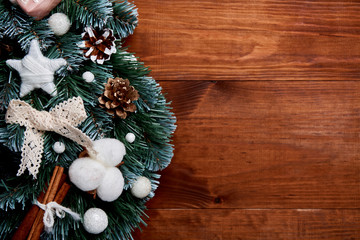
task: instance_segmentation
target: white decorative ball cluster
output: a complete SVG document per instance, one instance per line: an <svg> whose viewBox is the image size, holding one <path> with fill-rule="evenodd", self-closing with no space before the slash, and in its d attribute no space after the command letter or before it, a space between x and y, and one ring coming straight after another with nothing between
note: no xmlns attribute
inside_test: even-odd
<svg viewBox="0 0 360 240"><path fill-rule="evenodd" d="M125 137L126 141L130 143L133 143L134 142L136 137L135 138L135 134L131 133L127 133Z"/></svg>
<svg viewBox="0 0 360 240"><path fill-rule="evenodd" d="M68 32L71 26L70 20L69 20L68 16L63 13L56 13L52 15L51 15L48 21L50 27L54 34L58 36L61 36Z"/></svg>
<svg viewBox="0 0 360 240"><path fill-rule="evenodd" d="M60 154L64 152L65 150L65 144L61 142L55 142L53 145L53 149L56 153Z"/></svg>
<svg viewBox="0 0 360 240"><path fill-rule="evenodd" d="M138 198L143 198L147 196L148 196L151 191L151 183L149 179L143 176L139 176L141 177L138 177L131 187L131 191L132 195Z"/></svg>
<svg viewBox="0 0 360 240"><path fill-rule="evenodd" d="M98 234L102 232L107 228L108 224L108 217L106 213L101 209L97 208L90 208L85 212L84 217L83 225L86 231L92 234Z"/></svg>
<svg viewBox="0 0 360 240"><path fill-rule="evenodd" d="M93 82L95 78L94 74L89 71L87 71L82 74L82 78L87 82L89 83Z"/></svg>
<svg viewBox="0 0 360 240"><path fill-rule="evenodd" d="M122 193L124 185L124 179L122 173L116 166L120 164L126 154L126 150L123 143L116 139L107 138L94 141L93 144L93 148L98 154L95 156L86 157L77 159L72 163L69 169L69 175L71 182L83 191L97 190L97 195L101 200L109 202L115 201Z"/></svg>

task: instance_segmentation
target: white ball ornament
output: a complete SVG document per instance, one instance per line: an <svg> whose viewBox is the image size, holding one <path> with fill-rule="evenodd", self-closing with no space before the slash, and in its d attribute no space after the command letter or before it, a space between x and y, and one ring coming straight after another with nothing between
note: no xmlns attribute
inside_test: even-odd
<svg viewBox="0 0 360 240"><path fill-rule="evenodd" d="M55 142L53 145L53 149L56 153L60 154L64 152L65 150L65 144L61 142Z"/></svg>
<svg viewBox="0 0 360 240"><path fill-rule="evenodd" d="M74 161L69 168L69 177L71 182L83 191L90 191L96 189L101 183L105 175L106 169L102 164L90 158L79 158Z"/></svg>
<svg viewBox="0 0 360 240"><path fill-rule="evenodd" d="M89 71L87 71L82 74L82 78L87 82L89 83L93 82L95 78L94 74Z"/></svg>
<svg viewBox="0 0 360 240"><path fill-rule="evenodd" d="M137 178L137 179L133 184L131 188L131 191L132 195L138 198L144 198L149 195L149 194L151 191L151 183L149 179L145 177L141 176Z"/></svg>
<svg viewBox="0 0 360 240"><path fill-rule="evenodd" d="M70 20L69 20L68 16L62 13L56 13L52 15L51 15L48 21L49 25L51 29L54 33L55 35L59 36L63 35L68 32L71 26Z"/></svg>
<svg viewBox="0 0 360 240"><path fill-rule="evenodd" d="M133 143L134 142L136 137L135 138L135 134L131 133L127 133L125 137L126 141L130 143Z"/></svg>
<svg viewBox="0 0 360 240"><path fill-rule="evenodd" d="M105 138L103 139L97 140L93 142L93 149L98 153L96 156L92 156L92 158L96 159L102 163L107 167L114 167L121 163L121 162L126 154L126 149L124 144L118 140L117 139L109 138Z"/></svg>
<svg viewBox="0 0 360 240"><path fill-rule="evenodd" d="M107 228L108 224L108 217L107 215L102 209L98 208L90 208L85 212L84 217L83 225L86 231L92 234L98 234L102 232Z"/></svg>
<svg viewBox="0 0 360 240"><path fill-rule="evenodd" d="M124 180L123 176L121 172L118 168L114 167L110 167L112 168L107 168L105 175L102 182L98 188L97 189L96 193L99 198L104 201L111 202L116 200L121 194L123 190L124 184Z"/></svg>

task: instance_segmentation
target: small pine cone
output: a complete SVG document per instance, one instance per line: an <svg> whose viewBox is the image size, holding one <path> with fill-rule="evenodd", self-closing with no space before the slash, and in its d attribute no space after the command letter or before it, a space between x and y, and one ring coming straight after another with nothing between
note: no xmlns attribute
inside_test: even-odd
<svg viewBox="0 0 360 240"><path fill-rule="evenodd" d="M116 77L115 79L109 78L107 84L105 84L105 89L103 94L99 98L100 107L104 108L108 113L121 118L124 119L126 118L128 114L127 112L135 112L137 106L132 102L139 98L138 91L132 86L130 84L129 80Z"/></svg>
<svg viewBox="0 0 360 240"><path fill-rule="evenodd" d="M83 50L85 58L90 58L93 62L97 62L98 64L102 64L106 61L110 59L111 55L116 52L115 42L116 38L115 38L111 29L104 29L100 31L96 31L91 27L85 27L85 31L82 35L82 42L79 46Z"/></svg>

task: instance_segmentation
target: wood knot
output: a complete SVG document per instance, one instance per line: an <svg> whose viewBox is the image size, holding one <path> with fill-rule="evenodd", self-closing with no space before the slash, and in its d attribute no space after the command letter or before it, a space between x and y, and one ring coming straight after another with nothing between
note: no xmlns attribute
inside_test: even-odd
<svg viewBox="0 0 360 240"><path fill-rule="evenodd" d="M223 201L221 197L217 197L215 198L214 199L214 203L217 204L221 204Z"/></svg>

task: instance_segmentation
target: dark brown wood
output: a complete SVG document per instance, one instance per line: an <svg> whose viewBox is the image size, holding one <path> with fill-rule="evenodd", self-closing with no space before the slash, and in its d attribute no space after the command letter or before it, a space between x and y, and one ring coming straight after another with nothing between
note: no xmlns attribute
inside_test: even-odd
<svg viewBox="0 0 360 240"><path fill-rule="evenodd" d="M138 239L184 239L350 239L355 236L360 239L359 225L360 187L359 141L360 123L360 81L222 81L215 82L195 81L160 81L178 117L178 126L174 139L176 149L172 164L162 172L161 184L154 199L149 202L150 214L149 228ZM253 211L244 209L257 209L256 214L252 216ZM350 219L348 223L344 225L343 219Z"/></svg>
<svg viewBox="0 0 360 240"><path fill-rule="evenodd" d="M309 208L356 208L360 206L360 166L359 162L360 102L360 82L355 81L305 82L293 81L201 82L180 82L160 82L168 94L168 99L173 101L174 110L178 118L178 126L175 136L175 156L169 168L163 171L160 188L148 207L154 208Z"/></svg>
<svg viewBox="0 0 360 240"><path fill-rule="evenodd" d="M297 1L239 0L224 0L220 1L210 0L137 0L135 2L139 8L140 19L138 27L128 43L133 51L153 69L153 76L160 80L358 80L360 76L359 66L360 62L360 5L358 1L313 1L301 0Z"/></svg>
<svg viewBox="0 0 360 240"><path fill-rule="evenodd" d="M208 240L219 239L271 240L286 239L313 240L317 239L332 240L342 240L359 239L360 219L360 210L348 210L304 209L286 209L282 210L272 209L248 209L244 210L240 209L189 209L169 210L160 209L158 210L148 210L150 217L149 225L141 234L139 230L134 237L138 240L193 240L204 239Z"/></svg>
<svg viewBox="0 0 360 240"><path fill-rule="evenodd" d="M138 28L125 44L153 70L152 74L163 87L178 119L178 127L174 137L175 155L171 165L162 172L161 183L155 197L148 204L150 219L143 233L137 232L134 239L227 239L342 239L360 239L360 52L360 3L356 1L315 1L225 0L221 1L207 0L200 1L178 0L136 0L140 15Z"/></svg>

